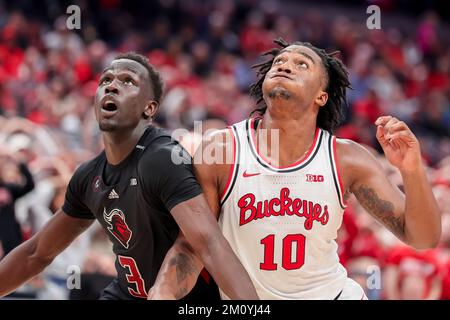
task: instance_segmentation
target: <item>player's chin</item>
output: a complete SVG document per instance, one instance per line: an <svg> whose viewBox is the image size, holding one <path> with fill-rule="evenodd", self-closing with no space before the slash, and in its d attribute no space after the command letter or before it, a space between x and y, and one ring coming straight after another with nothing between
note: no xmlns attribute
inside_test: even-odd
<svg viewBox="0 0 450 320"><path fill-rule="evenodd" d="M289 100L292 96L291 92L286 88L282 86L276 86L271 89L268 92L267 96L272 99L276 99Z"/></svg>
<svg viewBox="0 0 450 320"><path fill-rule="evenodd" d="M100 131L105 132L109 132L116 131L119 127L118 123L116 121L112 121L108 119L104 119L99 122L99 127Z"/></svg>

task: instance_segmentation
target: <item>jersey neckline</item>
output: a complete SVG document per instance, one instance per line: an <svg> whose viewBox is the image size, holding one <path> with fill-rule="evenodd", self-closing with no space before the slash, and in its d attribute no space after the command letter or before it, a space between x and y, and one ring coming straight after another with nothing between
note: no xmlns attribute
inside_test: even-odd
<svg viewBox="0 0 450 320"><path fill-rule="evenodd" d="M304 167L311 162L317 153L321 143L323 132L320 128L316 127L313 142L310 147L308 151L298 160L292 164L285 166L278 166L272 165L268 159L267 159L260 153L256 144L256 138L255 134L257 121L261 121L262 117L249 118L246 125L248 141L253 155L261 165L270 170L278 172L290 172L298 170Z"/></svg>
<svg viewBox="0 0 450 320"><path fill-rule="evenodd" d="M146 146L141 145L153 130L151 130L155 128L149 125L139 139L135 146L131 151L121 162L116 165L109 164L107 159L105 150L102 151L103 157L103 162L101 165L101 178L102 182L105 187L115 187L120 184L120 181L116 183L112 184L107 184L104 176L108 166L108 170L112 173L117 173L122 171L122 169L126 167L134 158L135 153L139 150L145 150Z"/></svg>

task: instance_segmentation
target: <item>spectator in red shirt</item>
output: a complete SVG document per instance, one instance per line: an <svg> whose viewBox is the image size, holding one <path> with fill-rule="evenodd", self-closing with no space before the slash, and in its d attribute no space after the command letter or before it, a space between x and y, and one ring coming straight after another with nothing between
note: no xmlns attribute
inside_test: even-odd
<svg viewBox="0 0 450 320"><path fill-rule="evenodd" d="M439 298L441 293L441 280L439 275L440 269L437 255L438 249L427 250L421 251L417 251L407 246L400 245L391 249L386 258L385 263L384 278L385 298L399 300L434 300Z"/></svg>

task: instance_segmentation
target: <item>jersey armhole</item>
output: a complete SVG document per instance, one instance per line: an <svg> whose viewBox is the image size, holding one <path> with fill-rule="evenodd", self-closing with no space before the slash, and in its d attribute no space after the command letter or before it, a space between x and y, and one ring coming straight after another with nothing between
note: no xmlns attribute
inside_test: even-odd
<svg viewBox="0 0 450 320"><path fill-rule="evenodd" d="M229 196L233 188L236 181L236 177L239 169L239 165L238 161L239 157L239 151L240 147L239 140L236 130L235 125L227 128L230 132L233 139L233 159L227 181L226 186L222 193L220 197L220 205L222 206L225 202Z"/></svg>
<svg viewBox="0 0 450 320"><path fill-rule="evenodd" d="M330 159L332 170L332 172L334 183L337 193L340 205L342 209L346 209L347 206L344 201L344 196L343 191L344 193L343 185L340 173L340 168L338 163L337 154L336 141L336 137L330 134L329 143Z"/></svg>

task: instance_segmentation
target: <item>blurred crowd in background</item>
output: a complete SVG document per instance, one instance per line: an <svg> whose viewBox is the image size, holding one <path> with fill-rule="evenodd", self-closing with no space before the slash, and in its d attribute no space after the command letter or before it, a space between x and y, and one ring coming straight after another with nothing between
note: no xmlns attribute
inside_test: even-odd
<svg viewBox="0 0 450 320"><path fill-rule="evenodd" d="M92 107L99 74L119 52L134 51L145 54L161 73L166 83L165 97L154 123L170 130L181 128L192 130L194 121L203 121L203 130L218 129L247 118L256 104L249 96L249 86L257 78L251 66L261 61L260 55L274 46L273 39L281 36L288 41L308 41L328 51L338 50L349 71L353 89L348 92L349 105L343 125L335 132L338 137L351 139L363 144L376 155L394 183L402 188L400 174L384 158L376 141L374 121L379 115L393 115L406 122L419 138L430 181L442 211L443 232L440 246L434 250L416 251L403 245L368 214L351 197L338 238L340 258L351 276L361 283L370 299L450 299L450 56L449 17L441 10L430 11L410 5L407 14L398 13L398 2L392 0L364 2L344 1L350 11L338 11L325 0L322 9L318 5L284 1L195 1L191 0L127 1L118 0L72 1L81 6L81 30L68 30L66 25L68 1L0 1L0 258L40 229L62 205L67 184L75 168L98 153L103 148ZM17 291L13 296L43 299L94 298L115 274L110 242L98 225L94 225L57 258L45 272ZM365 6L373 3L380 5L383 19L397 13L406 21L376 30L367 30ZM79 266L82 273L81 290L67 290L68 266ZM193 133L183 139L192 153L200 138ZM342 14L359 11L359 15Z"/></svg>

